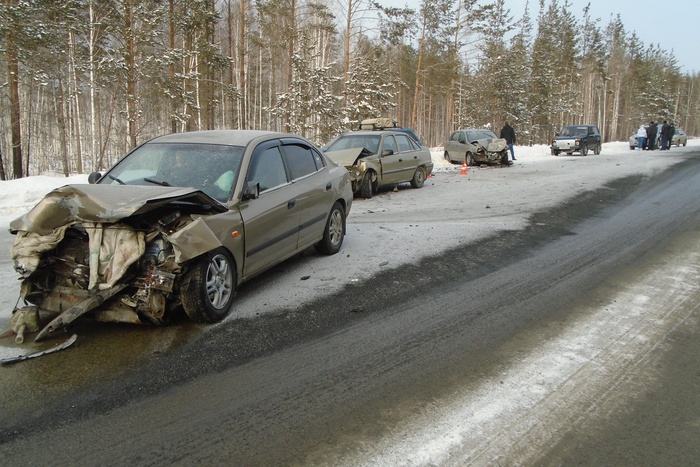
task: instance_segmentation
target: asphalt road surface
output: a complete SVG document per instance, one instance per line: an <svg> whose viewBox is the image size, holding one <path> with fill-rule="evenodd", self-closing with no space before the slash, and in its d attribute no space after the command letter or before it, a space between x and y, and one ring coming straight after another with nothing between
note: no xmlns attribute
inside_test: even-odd
<svg viewBox="0 0 700 467"><path fill-rule="evenodd" d="M683 162L653 177L629 176L530 217L529 226L456 248L405 267L378 271L376 275L303 307L225 323L206 330L185 321L161 330L82 324L76 331L85 338L71 351L1 369L3 407L0 419L0 464L42 465L603 465L694 465L700 460L700 221L700 156L694 152Z"/></svg>

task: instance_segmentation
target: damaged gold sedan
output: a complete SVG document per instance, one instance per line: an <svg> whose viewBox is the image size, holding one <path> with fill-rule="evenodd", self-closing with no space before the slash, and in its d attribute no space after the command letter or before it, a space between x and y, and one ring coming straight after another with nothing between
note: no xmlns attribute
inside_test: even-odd
<svg viewBox="0 0 700 467"><path fill-rule="evenodd" d="M68 185L54 190L25 215L12 222L9 230L17 235L11 251L15 269L22 277L20 297L24 305L13 311L12 328L21 343L25 333L38 331L35 341L89 313L100 321L164 324L178 308L196 322L217 322L229 314L238 285L312 245L322 254L334 254L340 250L346 230L346 220L353 198L348 170L333 163L312 144L296 135L253 131L220 130L175 134L158 137L136 148L105 174L91 173L89 185Z"/></svg>

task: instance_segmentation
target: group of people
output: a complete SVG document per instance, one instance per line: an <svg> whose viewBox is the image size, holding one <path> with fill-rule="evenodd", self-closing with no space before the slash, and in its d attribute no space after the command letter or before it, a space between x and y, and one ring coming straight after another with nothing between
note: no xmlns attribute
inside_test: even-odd
<svg viewBox="0 0 700 467"><path fill-rule="evenodd" d="M659 148L661 150L669 150L671 146L671 142L675 131L675 125L664 120L660 128L658 124L653 121L652 120L648 126L641 125L637 132L637 146L639 150L653 150L657 148L657 144L660 143Z"/></svg>

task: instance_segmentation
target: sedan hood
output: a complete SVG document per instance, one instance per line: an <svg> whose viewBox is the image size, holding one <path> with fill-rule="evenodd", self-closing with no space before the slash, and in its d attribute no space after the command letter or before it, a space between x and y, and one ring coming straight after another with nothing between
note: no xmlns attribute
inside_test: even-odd
<svg viewBox="0 0 700 467"><path fill-rule="evenodd" d="M350 166L354 165L356 161L360 156L365 157L371 155L367 149L363 148L352 148L348 149L334 151L329 151L325 153L333 162L342 166Z"/></svg>
<svg viewBox="0 0 700 467"><path fill-rule="evenodd" d="M57 228L77 222L113 223L130 216L144 213L169 203L179 203L198 207L201 214L226 212L228 208L199 190L191 188L131 185L66 185L49 193L28 213L12 221L10 225L10 232L26 231L45 235Z"/></svg>
<svg viewBox="0 0 700 467"><path fill-rule="evenodd" d="M472 142L472 144L478 144L485 148L489 152L500 152L507 147L507 141L502 138L485 138Z"/></svg>

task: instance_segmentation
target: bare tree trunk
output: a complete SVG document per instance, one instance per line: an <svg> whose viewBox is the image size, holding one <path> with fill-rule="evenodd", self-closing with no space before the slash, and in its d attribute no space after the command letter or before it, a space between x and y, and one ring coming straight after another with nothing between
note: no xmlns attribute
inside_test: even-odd
<svg viewBox="0 0 700 467"><path fill-rule="evenodd" d="M424 46L425 36L425 23L426 21L424 17L422 28L421 35L419 43L419 50L416 74L415 79L414 97L412 114L411 115L411 127L415 128L416 124L419 93L420 87L420 79Z"/></svg>
<svg viewBox="0 0 700 467"><path fill-rule="evenodd" d="M59 131L59 140L63 174L67 177L70 173L70 162L68 158L66 122L65 113L65 97L63 89L63 80L59 71L59 74L57 80L57 86L54 95L54 105L58 129Z"/></svg>
<svg viewBox="0 0 700 467"><path fill-rule="evenodd" d="M89 39L88 43L89 51L89 76L90 98L90 125L91 129L90 142L90 148L93 165L93 170L99 170L100 168L98 164L97 151L96 130L95 126L96 118L95 63L95 40L96 42L95 31L94 2L90 0L89 5Z"/></svg>
<svg viewBox="0 0 700 467"><path fill-rule="evenodd" d="M247 13L247 0L240 0L240 8L239 53L239 84L241 95L240 113L241 117L239 128L245 129L248 125L247 116L248 108L247 104L246 65L246 29L247 21L246 17Z"/></svg>
<svg viewBox="0 0 700 467"><path fill-rule="evenodd" d="M134 5L134 0L128 0L125 4L124 24L126 33L125 55L125 59L127 70L127 105L128 135L130 147L133 148L137 146L137 118L136 73L135 61L136 49L134 34L135 21L133 9Z"/></svg>
<svg viewBox="0 0 700 467"><path fill-rule="evenodd" d="M22 148L21 145L21 120L19 90L19 66L17 52L17 46L13 39L13 35L8 34L6 38L6 50L8 65L10 94L9 92L10 101L11 141L13 172L13 179L22 178L23 174ZM17 3L17 0L5 0L5 5L13 5Z"/></svg>
<svg viewBox="0 0 700 467"><path fill-rule="evenodd" d="M348 101L347 84L349 79L350 59L351 35L352 18L353 0L347 0L346 26L344 46L344 81L343 85L344 105L346 108Z"/></svg>
<svg viewBox="0 0 700 467"><path fill-rule="evenodd" d="M174 0L169 0L169 48L171 55L175 48L175 33L174 10ZM177 125L178 121L176 117L177 110L176 107L176 100L171 97L170 100L170 105L171 133L177 133L178 130ZM175 84L175 63L171 58L169 69L170 83Z"/></svg>
<svg viewBox="0 0 700 467"><path fill-rule="evenodd" d="M78 80L76 72L74 37L74 33L69 30L69 52L72 71L71 75L73 86L72 85L73 90L71 94L71 101L74 102L74 123L76 146L75 145L76 168L76 173L83 173L81 130L81 117L79 96L78 89Z"/></svg>

